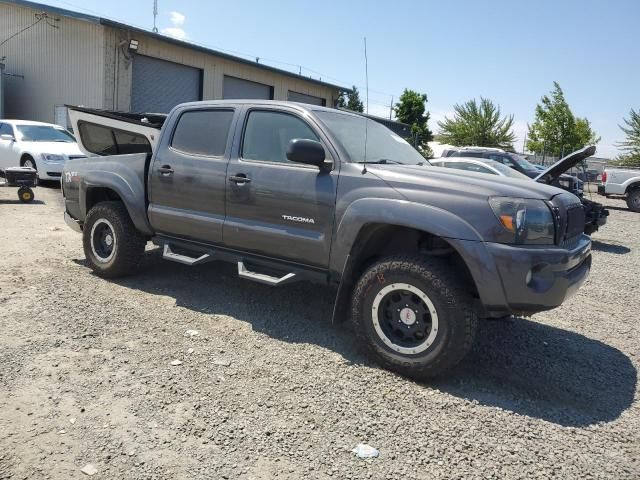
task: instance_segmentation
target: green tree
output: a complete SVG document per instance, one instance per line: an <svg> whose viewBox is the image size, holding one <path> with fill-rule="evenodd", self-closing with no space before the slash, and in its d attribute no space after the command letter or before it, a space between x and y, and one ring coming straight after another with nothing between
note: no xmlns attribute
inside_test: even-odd
<svg viewBox="0 0 640 480"><path fill-rule="evenodd" d="M617 165L631 167L640 167L640 109L637 113L634 109L631 109L629 118L624 118L623 121L625 126L619 125L619 127L624 133L626 137L624 141L618 143L617 145L623 152L613 163Z"/></svg>
<svg viewBox="0 0 640 480"><path fill-rule="evenodd" d="M397 120L411 126L411 141L421 154L427 158L432 157L433 153L427 143L433 139L433 135L428 126L428 121L431 115L426 111L427 95L409 89L405 89L394 109Z"/></svg>
<svg viewBox="0 0 640 480"><path fill-rule="evenodd" d="M512 130L514 116L502 117L500 107L496 105L490 100L480 97L480 104L474 99L470 100L463 104L454 106L454 115L452 119L445 117L444 121L438 121L440 142L456 146L473 146L496 147L512 150L516 137Z"/></svg>
<svg viewBox="0 0 640 480"><path fill-rule="evenodd" d="M534 153L560 157L587 145L598 143L600 139L592 129L589 121L585 118L576 118L565 99L563 91L558 83L554 81L554 88L549 95L544 95L541 99L541 103L536 106L535 121L528 127L528 140L525 147Z"/></svg>
<svg viewBox="0 0 640 480"><path fill-rule="evenodd" d="M358 88L354 85L351 92L343 92L339 95L337 106L341 108L346 108L346 109L361 113L364 112L364 105L360 98Z"/></svg>

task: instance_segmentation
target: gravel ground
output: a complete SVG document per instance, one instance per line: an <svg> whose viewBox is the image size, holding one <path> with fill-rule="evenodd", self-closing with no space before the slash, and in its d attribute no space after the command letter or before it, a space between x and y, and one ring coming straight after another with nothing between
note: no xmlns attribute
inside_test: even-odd
<svg viewBox="0 0 640 480"><path fill-rule="evenodd" d="M125 280L105 281L91 274L84 261L80 236L63 225L60 191L43 187L36 189L37 204L18 204L14 189L0 189L0 366L0 479L84 479L81 469L90 463L98 471L92 478L167 479L372 478L376 479L467 478L640 478L640 408L636 373L640 362L639 291L640 214L629 213L621 200L603 200L612 207L608 225L594 236L593 270L583 289L562 307L529 319L481 323L477 347L449 379L422 385L377 368L358 351L348 325L331 326L331 292L305 283L277 290L237 279L230 264L208 264L193 269L161 260L157 250L148 250L142 274ZM362 461L350 452L360 442L379 448L380 458Z"/></svg>

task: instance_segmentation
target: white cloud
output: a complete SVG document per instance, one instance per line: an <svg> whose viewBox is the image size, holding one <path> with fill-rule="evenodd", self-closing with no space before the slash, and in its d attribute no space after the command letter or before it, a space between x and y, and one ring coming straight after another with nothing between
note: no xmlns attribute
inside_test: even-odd
<svg viewBox="0 0 640 480"><path fill-rule="evenodd" d="M186 33L183 29L176 27L166 27L168 28L163 28L161 31L162 34L172 37L179 40L185 40L187 37Z"/></svg>
<svg viewBox="0 0 640 480"><path fill-rule="evenodd" d="M170 11L170 22L175 26L180 26L184 25L186 19L185 15L181 13L176 11L172 11L171 13Z"/></svg>
<svg viewBox="0 0 640 480"><path fill-rule="evenodd" d="M170 14L170 22L172 26L164 28L161 31L162 34L172 37L179 40L183 40L187 39L187 35L185 31L182 27L185 23L186 19L185 15L181 13L173 10Z"/></svg>

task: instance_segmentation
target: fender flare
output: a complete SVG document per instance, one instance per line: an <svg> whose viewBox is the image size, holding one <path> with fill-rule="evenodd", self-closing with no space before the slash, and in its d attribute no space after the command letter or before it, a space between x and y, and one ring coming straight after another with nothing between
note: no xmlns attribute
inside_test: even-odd
<svg viewBox="0 0 640 480"><path fill-rule="evenodd" d="M79 186L79 204L82 217L86 219L87 209L88 192L94 188L109 189L116 193L120 198L124 204L135 227L142 233L148 235L152 235L153 231L149 223L146 210L145 184L136 175L129 179L115 172L100 170L93 170L85 174L82 179Z"/></svg>
<svg viewBox="0 0 640 480"><path fill-rule="evenodd" d="M362 229L369 224L383 224L416 229L446 239L462 258L470 272L479 294L481 302L488 311L499 312L506 308L506 298L498 270L493 259L486 249L484 242L478 231L470 224L453 213L437 207L401 200L377 199L361 199L354 202L349 206L340 220L334 236L330 264L331 271L339 274L342 281L346 269L354 267L346 260L351 259L352 249ZM340 290L345 287L341 281Z"/></svg>
<svg viewBox="0 0 640 480"><path fill-rule="evenodd" d="M441 237L477 241L482 241L481 236L473 226L459 217L448 211L435 207L403 200L396 200L376 198L366 198L354 201L346 210L341 218L334 234L333 245L330 262L330 269L335 272L341 272L344 265L344 260L350 253L363 227L369 224L383 224L420 230Z"/></svg>

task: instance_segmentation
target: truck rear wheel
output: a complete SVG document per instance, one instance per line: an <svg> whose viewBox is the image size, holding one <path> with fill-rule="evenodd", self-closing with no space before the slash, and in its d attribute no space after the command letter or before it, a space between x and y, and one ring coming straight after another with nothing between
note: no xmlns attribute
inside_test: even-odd
<svg viewBox="0 0 640 480"><path fill-rule="evenodd" d="M473 299L457 278L452 268L439 259L411 255L389 257L378 262L368 268L356 284L352 299L352 320L356 335L379 364L388 369L416 379L423 379L442 375L461 361L473 345L477 324L477 316L473 308Z"/></svg>
<svg viewBox="0 0 640 480"><path fill-rule="evenodd" d="M117 201L100 202L92 208L87 215L83 230L83 246L86 257L95 273L103 278L111 278L129 275L133 273L138 269L146 243L144 236L135 228L124 205Z"/></svg>
<svg viewBox="0 0 640 480"><path fill-rule="evenodd" d="M629 210L636 212L640 212L640 187L630 191L627 196L626 201Z"/></svg>

